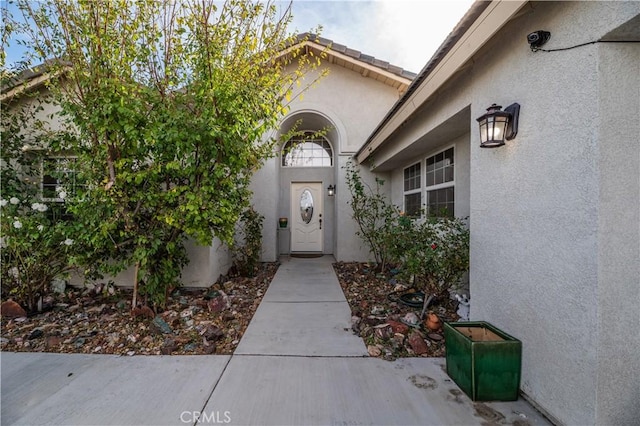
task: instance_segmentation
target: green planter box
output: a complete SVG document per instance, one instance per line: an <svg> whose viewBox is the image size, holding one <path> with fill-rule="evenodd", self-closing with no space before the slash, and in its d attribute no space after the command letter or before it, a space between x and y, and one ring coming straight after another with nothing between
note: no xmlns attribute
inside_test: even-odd
<svg viewBox="0 0 640 426"><path fill-rule="evenodd" d="M444 332L446 348L446 372L466 394L474 401L512 401L518 399L521 371L521 359L522 345L520 341L498 329L487 322L458 322L444 324Z"/></svg>

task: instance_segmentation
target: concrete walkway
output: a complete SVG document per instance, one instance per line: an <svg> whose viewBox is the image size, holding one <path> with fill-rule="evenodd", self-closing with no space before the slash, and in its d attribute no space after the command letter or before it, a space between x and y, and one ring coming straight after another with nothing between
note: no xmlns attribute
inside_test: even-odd
<svg viewBox="0 0 640 426"><path fill-rule="evenodd" d="M285 259L233 356L146 356L124 357L97 355L72 355L29 353L5 353L1 354L2 402L1 424L154 425L209 424L264 425L478 425L487 423L529 425L549 424L524 400L507 403L472 403L445 374L445 360L441 358L408 358L390 362L368 357L362 340L350 332L350 310L331 267L332 256L315 259Z"/></svg>

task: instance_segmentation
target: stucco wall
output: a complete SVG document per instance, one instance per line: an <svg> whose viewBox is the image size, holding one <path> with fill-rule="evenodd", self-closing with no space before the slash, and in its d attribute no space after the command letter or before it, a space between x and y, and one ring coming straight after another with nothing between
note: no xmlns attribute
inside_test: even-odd
<svg viewBox="0 0 640 426"><path fill-rule="evenodd" d="M452 78L395 133L391 142L374 154L381 171L392 170L393 202L402 205L402 169L437 149L443 134L459 125L465 107L471 105L464 126L471 131L455 145L469 144L469 206L471 237L471 319L488 321L523 341L522 392L560 424L632 424L640 418L638 377L639 327L639 196L640 190L638 44L595 44L559 52L531 52L525 39L528 33L541 29L552 31L551 41L545 48L567 47L598 39L640 13L640 2L545 2L528 4L474 56L473 61ZM494 102L506 106L516 101L522 105L518 137L497 149L480 149L476 119Z"/></svg>
<svg viewBox="0 0 640 426"><path fill-rule="evenodd" d="M336 195L337 211L338 220L337 225L337 235L336 250L334 255L338 261L373 261L374 259L369 250L369 248L361 238L356 235L359 229L357 224L352 217L352 210L349 203L351 195L346 184L346 172L345 167L352 156L344 155L339 157L340 167L338 170L339 174L338 180L341 184ZM360 176L363 182L374 189L376 184L375 180L377 176L388 183L382 186L381 190L385 196L390 198L391 194L391 189L389 183L391 177L387 174L375 174L370 171L368 166L359 166L360 172Z"/></svg>
<svg viewBox="0 0 640 426"><path fill-rule="evenodd" d="M365 77L354 71L332 64L325 62L323 68L329 69L329 73L309 90L305 92L302 99L295 99L291 105L292 112L296 111L302 105L309 105L319 112L336 119L331 121L343 123L344 134L340 134L340 141L337 149L339 153L355 153L361 146L376 126L391 107L400 98L397 90L378 81ZM312 82L318 75L318 71L310 73L303 82Z"/></svg>
<svg viewBox="0 0 640 426"><path fill-rule="evenodd" d="M351 209L348 203L350 197L345 182L345 172L343 168L350 157L363 143L388 110L399 99L397 90L360 74L336 65L325 63L329 70L328 75L291 103L289 113L282 121L284 130L298 119L302 119L299 130L319 130L325 127L328 131L326 136L334 149L334 166L330 168L281 168L279 156L268 162L254 177L252 184L254 195L253 202L266 218L263 246L263 260L277 259L276 242L277 218L290 216L290 182L318 181L322 183L324 194L324 254L333 254L336 259L346 261L360 261L371 260L368 250L355 234L356 226L351 217ZM327 197L326 188L331 184L337 188L335 197ZM319 75L315 72L307 76L304 81L309 83ZM366 178L373 179L373 175L365 171Z"/></svg>
<svg viewBox="0 0 640 426"><path fill-rule="evenodd" d="M597 399L595 424L631 425L640 422L640 385L638 381L640 375L640 277L640 45L622 44L605 44L598 47L599 87L599 155L598 162L600 181L599 185L598 262L598 295L597 332L599 337L598 354Z"/></svg>
<svg viewBox="0 0 640 426"><path fill-rule="evenodd" d="M619 401L603 395L601 389L620 394L612 379L604 379L599 368L609 362L603 354L611 355L612 349L603 349L604 342L597 326L603 304L598 251L602 247L600 225L602 177L611 171L601 168L600 157L603 146L613 141L599 137L600 103L611 95L599 89L599 78L605 72L599 64L599 52L610 47L597 44L555 53L534 53L528 50L525 40L528 33L538 29L551 30L553 43L549 48L570 46L598 38L633 16L628 3L565 2L533 6L513 21L477 56L471 75L475 86L471 93L472 117L480 116L488 105L495 102L505 106L513 102L522 104L518 137L500 149L486 150L479 148L478 133L471 133L471 318L489 321L524 341L521 390L559 422L569 424L618 423L598 410L619 412ZM619 106L637 102L637 88L615 98ZM614 342L625 338L614 329L606 329ZM622 388L633 393L628 381Z"/></svg>
<svg viewBox="0 0 640 426"><path fill-rule="evenodd" d="M278 158L271 158L253 175L250 189L253 191L253 197L252 202L256 210L264 217L262 237L262 252L261 261L273 262L277 260L277 256L276 237L278 216L279 185L277 185L279 168Z"/></svg>
<svg viewBox="0 0 640 426"><path fill-rule="evenodd" d="M23 124L23 131L22 132L25 136L25 142L32 148L43 148L34 145L33 141L36 137L45 134L45 131L51 129L73 128L64 117L59 114L61 108L51 102L52 94L46 87L42 86L36 89L37 96L33 93L12 99L8 104L2 106L2 114L9 115L23 111L28 111L29 120Z"/></svg>

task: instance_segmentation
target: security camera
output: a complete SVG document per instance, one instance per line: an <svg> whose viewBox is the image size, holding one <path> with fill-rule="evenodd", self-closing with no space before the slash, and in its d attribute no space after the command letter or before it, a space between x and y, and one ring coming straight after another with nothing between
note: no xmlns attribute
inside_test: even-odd
<svg viewBox="0 0 640 426"><path fill-rule="evenodd" d="M550 38L551 34L549 31L539 30L534 32L527 35L527 41L532 49L538 48L545 44Z"/></svg>

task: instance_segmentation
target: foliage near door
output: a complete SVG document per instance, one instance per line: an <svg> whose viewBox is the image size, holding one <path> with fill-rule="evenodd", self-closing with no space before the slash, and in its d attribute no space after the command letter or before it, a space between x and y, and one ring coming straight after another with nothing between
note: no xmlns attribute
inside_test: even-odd
<svg viewBox="0 0 640 426"><path fill-rule="evenodd" d="M22 29L34 59L47 62L46 72L63 78L52 78L48 84L68 126L61 130L63 143L49 148L72 151L77 157L78 172L87 187L65 202L74 217L74 240L89 247L79 259L83 265L111 275L135 265L134 288L152 301L162 304L169 289L179 284L180 270L188 262L184 242L189 237L209 246L214 236L230 244L240 213L250 200L249 179L273 152L275 141L261 139L286 114L293 87L301 82L306 73L319 65L319 58L305 55L287 33L290 13L281 16L273 3L228 0L222 4L210 0L181 2L152 0L84 1L55 0L39 3L22 0L18 2L28 23ZM286 48L291 54L281 55Z"/></svg>

